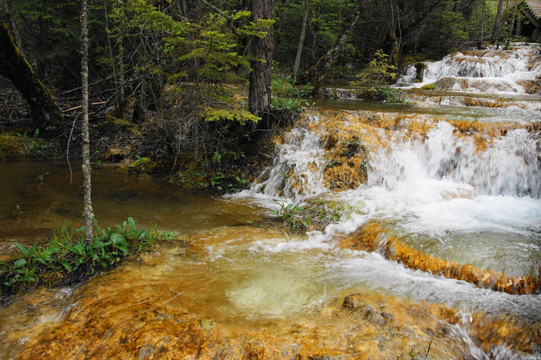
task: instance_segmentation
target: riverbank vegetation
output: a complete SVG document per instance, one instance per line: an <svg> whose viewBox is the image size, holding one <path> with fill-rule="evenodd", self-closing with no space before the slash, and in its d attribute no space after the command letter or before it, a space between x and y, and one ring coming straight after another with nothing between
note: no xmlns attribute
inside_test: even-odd
<svg viewBox="0 0 541 360"><path fill-rule="evenodd" d="M121 261L134 253L139 252L155 244L159 241L173 238L171 233L160 233L153 227L146 229L137 228L133 219L129 218L117 227L107 227L103 228L95 225L93 239L89 244L85 240L84 227L75 230L67 223L55 231L47 245L39 246L35 243L31 246L26 246L18 242L14 243L18 250L17 258L8 262L0 261L0 296L4 297L24 291L35 286L70 285L77 284L101 271L116 267Z"/></svg>

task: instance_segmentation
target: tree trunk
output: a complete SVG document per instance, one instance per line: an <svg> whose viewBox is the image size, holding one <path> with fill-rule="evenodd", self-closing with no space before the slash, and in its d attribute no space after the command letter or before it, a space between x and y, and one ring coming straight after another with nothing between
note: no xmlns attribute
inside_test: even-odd
<svg viewBox="0 0 541 360"><path fill-rule="evenodd" d="M486 0L483 0L481 22L481 29L480 31L481 33L478 46L481 48L484 37L484 30L486 14Z"/></svg>
<svg viewBox="0 0 541 360"><path fill-rule="evenodd" d="M272 26L268 29L267 34L264 38L254 37L251 42L252 44L252 53L256 59L251 62L251 66L252 70L249 77L249 96L248 101L250 110L254 115L259 116L268 112L271 108L271 86L272 62L273 48L272 44L273 40L273 33ZM274 0L252 0L252 22L257 23L259 19L273 19Z"/></svg>
<svg viewBox="0 0 541 360"><path fill-rule="evenodd" d="M516 18L517 18L518 6L518 0L515 0L515 4L512 21L510 29L509 37L513 37L514 33ZM516 36L516 31L515 34Z"/></svg>
<svg viewBox="0 0 541 360"><path fill-rule="evenodd" d="M303 45L305 38L306 32L306 28L308 20L310 4L310 0L305 0L305 4L303 18L299 40L294 66L293 73L293 81L295 81L298 73L302 53Z"/></svg>
<svg viewBox="0 0 541 360"><path fill-rule="evenodd" d="M90 245L93 240L93 221L94 217L91 199L91 176L90 153L89 126L89 92L88 79L89 75L88 66L88 13L87 0L82 0L81 21L81 52L82 56L81 63L82 93L82 109L83 113L82 132L82 152L83 160L82 167L84 179L84 208L85 236L85 242Z"/></svg>
<svg viewBox="0 0 541 360"><path fill-rule="evenodd" d="M36 128L44 130L44 133L56 133L60 129L62 122L62 116L58 107L54 101L53 97L49 90L45 87L37 77L27 60L23 57L10 34L6 23L0 23L0 74L11 80L15 86L21 93L29 105L34 125Z"/></svg>
<svg viewBox="0 0 541 360"><path fill-rule="evenodd" d="M499 2L496 16L493 30L492 35L492 42L496 42L498 39L500 29L501 25L501 21L504 2L504 0L499 0Z"/></svg>
<svg viewBox="0 0 541 360"><path fill-rule="evenodd" d="M21 55L24 57L24 53L22 45L22 42L15 19L11 10L12 6L11 4L11 0L2 0L2 6L4 10L6 18L6 22L8 21L11 28L11 33L18 48ZM0 20L1 22L5 20Z"/></svg>
<svg viewBox="0 0 541 360"><path fill-rule="evenodd" d="M124 29L122 28L123 24L119 23L118 26L118 38L117 38L119 66L119 81L118 86L119 96L118 103L120 108L122 115L124 111L126 97L125 94L125 88L126 84L125 77L124 54ZM118 4L120 15L121 21L125 21L124 10L124 0L118 0Z"/></svg>
<svg viewBox="0 0 541 360"><path fill-rule="evenodd" d="M316 64L305 72L299 80L302 84L311 83L314 87L314 92L317 92L321 86L326 75L333 63L340 54L343 47L350 35L360 16L361 12L372 0L365 0L360 2L354 12L350 22L344 28L342 32L337 39L328 52L318 60Z"/></svg>

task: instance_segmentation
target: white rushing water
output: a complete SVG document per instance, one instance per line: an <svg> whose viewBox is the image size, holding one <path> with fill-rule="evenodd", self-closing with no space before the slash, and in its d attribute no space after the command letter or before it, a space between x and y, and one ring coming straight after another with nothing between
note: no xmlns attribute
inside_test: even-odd
<svg viewBox="0 0 541 360"><path fill-rule="evenodd" d="M541 195L541 176L539 139L531 135L524 129L510 131L507 135L494 138L485 151L478 151L473 139L461 138L455 134L456 129L447 122L440 122L435 128L429 131L426 141L397 139L389 139L391 151L384 149L371 156L371 168L368 181L368 186L382 186L390 190L400 187L420 190L429 189L434 181L449 181L472 187L467 191L490 195L529 196L537 198Z"/></svg>
<svg viewBox="0 0 541 360"><path fill-rule="evenodd" d="M506 50L498 50L492 49L472 51L449 55L438 61L425 63L423 71L423 82L415 83L417 72L416 68L412 65L406 68L399 81L400 85L420 87L424 85L436 83L443 89L454 91L464 91L478 93L517 93L522 94L526 92L523 85L524 81L535 80L541 75L541 69L539 57L539 46L534 45L530 46L520 46L516 49Z"/></svg>
<svg viewBox="0 0 541 360"><path fill-rule="evenodd" d="M318 117L306 116L303 122L284 135L284 143L276 146L277 155L272 166L265 171L253 185L250 194L254 195L260 193L266 198L280 197L283 202L289 203L292 199L298 201L308 196L316 196L326 191L323 182L323 172L315 170L324 168L325 162L323 144L320 136L305 127L311 122L320 121Z"/></svg>

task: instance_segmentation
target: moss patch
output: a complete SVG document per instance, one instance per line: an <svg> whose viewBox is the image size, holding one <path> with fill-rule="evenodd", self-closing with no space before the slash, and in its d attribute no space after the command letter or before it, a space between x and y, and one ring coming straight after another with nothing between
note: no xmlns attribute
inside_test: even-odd
<svg viewBox="0 0 541 360"><path fill-rule="evenodd" d="M157 164L157 163L153 161L148 157L139 157L134 161L128 164L123 166L123 170L128 171L133 171L139 173L151 173L156 168Z"/></svg>
<svg viewBox="0 0 541 360"><path fill-rule="evenodd" d="M435 83L431 83L433 84L427 84L421 87L421 89L428 90L433 90L435 86Z"/></svg>
<svg viewBox="0 0 541 360"><path fill-rule="evenodd" d="M19 158L24 157L27 151L27 147L25 142L23 138L19 137L9 134L0 134L0 161L10 160Z"/></svg>

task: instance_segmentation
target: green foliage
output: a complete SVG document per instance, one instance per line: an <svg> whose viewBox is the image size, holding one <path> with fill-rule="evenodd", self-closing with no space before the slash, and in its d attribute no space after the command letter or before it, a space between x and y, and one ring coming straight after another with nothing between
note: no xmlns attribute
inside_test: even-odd
<svg viewBox="0 0 541 360"><path fill-rule="evenodd" d="M180 70L169 76L169 82L175 82L181 79L202 81L203 99L208 103L219 98L223 88L220 84L239 80L238 69L250 70L250 62L254 60L253 56L241 54L243 49L239 40L238 36L251 36L264 37L268 28L273 24L271 20L260 20L257 25L249 21L250 11L239 11L231 15L236 27L236 32L232 31L227 23L227 19L219 14L211 13L207 14L197 23L189 23L183 36L167 37L165 52L167 56L175 60L181 65Z"/></svg>
<svg viewBox="0 0 541 360"><path fill-rule="evenodd" d="M468 39L468 33L466 32L467 24L466 19L459 13L450 9L443 9L433 19L426 30L430 37L426 40L428 46L439 48L442 53L446 53L456 48Z"/></svg>
<svg viewBox="0 0 541 360"><path fill-rule="evenodd" d="M377 86L376 88L377 92L377 96L380 101L382 101L390 103L395 103L406 104L407 102L404 98L403 100L402 94L398 88L392 88L388 86L382 86L384 87Z"/></svg>
<svg viewBox="0 0 541 360"><path fill-rule="evenodd" d="M386 54L382 49L378 49L375 53L373 58L368 65L359 75L360 80L362 84L372 87L391 83L395 79L396 75L396 67L392 64L389 63L388 59L389 55Z"/></svg>
<svg viewBox="0 0 541 360"><path fill-rule="evenodd" d="M19 217L23 215L24 213L24 211L22 211L20 206L18 203L16 206L16 210L14 214L16 216L14 217Z"/></svg>
<svg viewBox="0 0 541 360"><path fill-rule="evenodd" d="M272 108L279 110L287 110L298 109L304 107L311 107L314 103L309 102L306 98L312 95L313 89L312 85L305 85L301 87L296 86L290 76L281 77L276 75L274 75L272 79Z"/></svg>
<svg viewBox="0 0 541 360"><path fill-rule="evenodd" d="M298 206L292 203L287 205L279 203L280 209L273 211L273 215L280 217L286 227L293 231L322 230L329 224L339 222L354 209L343 201L319 199L303 207Z"/></svg>
<svg viewBox="0 0 541 360"><path fill-rule="evenodd" d="M111 227L101 228L96 225L94 231L94 237L91 244L85 243L84 228L72 231L69 223L56 231L51 242L45 246L38 246L36 242L30 247L25 247L22 243L14 242L14 246L18 249L19 257L8 263L0 261L0 267L2 271L0 278L3 282L0 286L3 290L23 290L35 284L47 283L67 276L71 273L77 272L81 274L80 278L114 266L131 254L142 250L153 245L158 240L171 239L172 233L159 233L154 226L149 230L137 228L133 219L131 217L115 228Z"/></svg>
<svg viewBox="0 0 541 360"><path fill-rule="evenodd" d="M332 0L311 0L308 28L304 44L303 51L304 55L301 59L301 68L307 68L312 65L327 51L337 38L340 30L348 19L345 15L346 11L345 6L345 2ZM275 58L291 70L293 67L300 34L300 24L302 24L304 9L304 0L292 0L294 1L276 2L277 25L275 24L276 51ZM343 57L347 59L353 59L355 54L357 54L357 49L348 43L345 47Z"/></svg>
<svg viewBox="0 0 541 360"><path fill-rule="evenodd" d="M189 174L187 173L179 172L176 179L177 185L185 187L190 187L193 189L201 189L210 190L219 194L230 193L236 193L247 186L248 180L234 174L218 171L211 175L204 175L200 173ZM222 156L221 154L215 154L214 161L220 163Z"/></svg>
<svg viewBox="0 0 541 360"><path fill-rule="evenodd" d="M27 132L21 133L6 133L0 134L0 161L28 157L41 157L49 147L49 145L44 139L39 137L39 130L36 130L32 136L28 136Z"/></svg>
<svg viewBox="0 0 541 360"><path fill-rule="evenodd" d="M41 138L39 136L39 129L36 129L32 138L28 145L28 152L31 153L41 154L46 150L47 146L46 142Z"/></svg>
<svg viewBox="0 0 541 360"><path fill-rule="evenodd" d="M342 218L352 210L352 207L348 205L342 201L332 200L318 199L315 204L315 205L311 210L313 216L317 221L318 223L326 225L330 223L336 223L342 220Z"/></svg>
<svg viewBox="0 0 541 360"><path fill-rule="evenodd" d="M5 134L0 134L0 161L3 161L19 157L24 156L26 152L25 146L25 142L21 139L11 134Z"/></svg>
<svg viewBox="0 0 541 360"><path fill-rule="evenodd" d="M123 166L122 169L125 171L133 171L139 173L150 173L156 168L157 164L157 163L148 157L142 157L138 155L136 155L136 160L128 164Z"/></svg>
<svg viewBox="0 0 541 360"><path fill-rule="evenodd" d="M302 231L308 229L312 222L310 217L303 217L299 216L300 212L304 209L301 207L297 206L293 203L286 205L282 203L279 203L280 209L273 211L273 214L280 217L284 223L285 226L294 231Z"/></svg>

